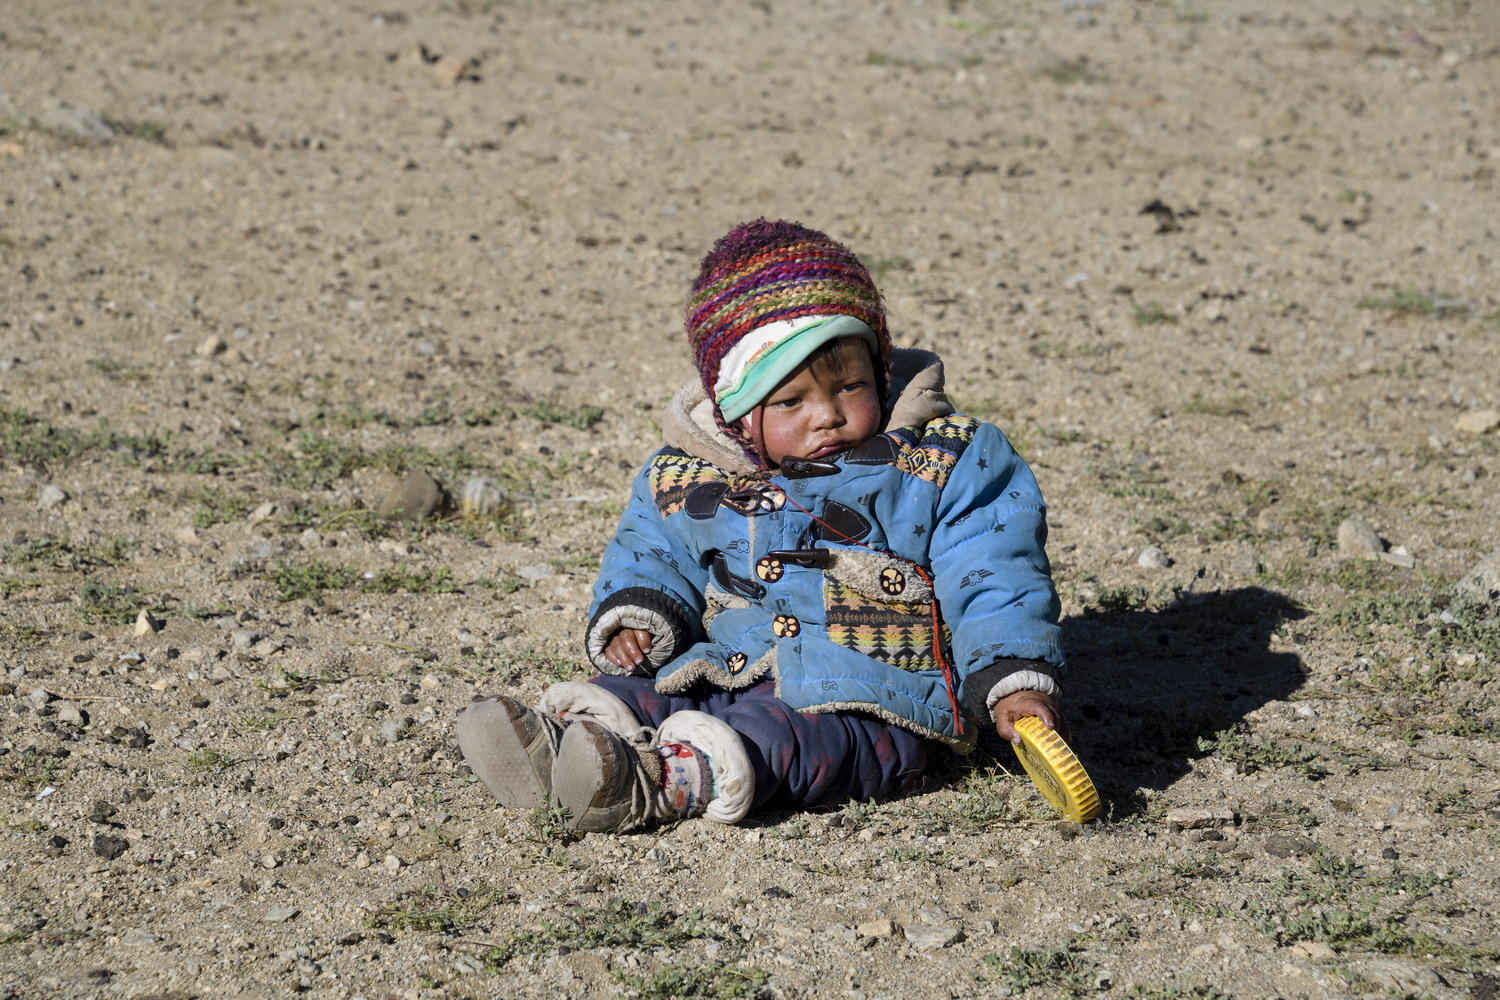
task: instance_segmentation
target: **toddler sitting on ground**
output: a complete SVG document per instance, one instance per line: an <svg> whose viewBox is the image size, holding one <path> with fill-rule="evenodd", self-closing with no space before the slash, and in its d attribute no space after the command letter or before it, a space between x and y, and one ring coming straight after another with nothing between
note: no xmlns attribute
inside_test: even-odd
<svg viewBox="0 0 1500 1000"><path fill-rule="evenodd" d="M1061 731L1055 674L1062 663L1056 598L1045 553L1045 506L1032 473L996 426L954 412L943 393L941 361L927 352L892 349L881 299L865 267L840 243L795 223L759 220L730 230L703 260L689 300L685 327L701 379L674 397L665 424L666 444L645 463L602 563L584 642L596 678L553 684L533 710L504 695L477 700L459 715L457 740L473 771L508 809L560 803L573 830L618 831L696 815L731 824L758 808L806 808L893 796L930 771L946 749L971 751L982 719L1013 741L1013 721L1028 714Z"/></svg>

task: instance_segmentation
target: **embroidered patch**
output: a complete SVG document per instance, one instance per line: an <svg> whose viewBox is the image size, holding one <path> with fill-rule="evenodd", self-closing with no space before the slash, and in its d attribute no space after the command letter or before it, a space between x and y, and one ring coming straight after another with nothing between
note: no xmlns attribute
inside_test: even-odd
<svg viewBox="0 0 1500 1000"><path fill-rule="evenodd" d="M952 415L931 421L923 428L904 428L890 433L903 444L895 464L901 471L932 483L940 488L944 486L954 466L977 432L979 422L971 417Z"/></svg>
<svg viewBox="0 0 1500 1000"><path fill-rule="evenodd" d="M931 606L927 601L909 602L875 599L845 584L832 575L825 578L825 600L828 636L830 640L871 658L907 670L930 670L938 667L933 655ZM949 634L944 627L942 638L946 646Z"/></svg>
<svg viewBox="0 0 1500 1000"><path fill-rule="evenodd" d="M684 454L663 451L654 456L649 463L648 481L655 501L663 517L676 513L683 508L694 488L707 483L722 483L728 486L728 478L724 472L709 462Z"/></svg>

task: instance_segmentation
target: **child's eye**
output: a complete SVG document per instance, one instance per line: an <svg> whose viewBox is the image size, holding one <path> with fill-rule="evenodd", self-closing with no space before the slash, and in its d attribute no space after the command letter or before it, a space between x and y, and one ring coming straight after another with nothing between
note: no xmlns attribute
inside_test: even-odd
<svg viewBox="0 0 1500 1000"><path fill-rule="evenodd" d="M843 392L855 392L860 391L869 387L869 383L864 381L858 381L847 384L841 388Z"/></svg>
<svg viewBox="0 0 1500 1000"><path fill-rule="evenodd" d="M800 398L794 397L786 399L769 402L767 406L787 409L791 408L800 402Z"/></svg>

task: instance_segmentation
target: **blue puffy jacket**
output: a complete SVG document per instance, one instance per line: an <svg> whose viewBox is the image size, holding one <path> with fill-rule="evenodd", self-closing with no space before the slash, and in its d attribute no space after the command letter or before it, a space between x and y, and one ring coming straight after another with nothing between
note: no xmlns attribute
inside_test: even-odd
<svg viewBox="0 0 1500 1000"><path fill-rule="evenodd" d="M602 655L607 642L622 628L645 628L654 636L649 661L659 691L677 694L699 683L732 690L773 678L779 698L801 711L864 711L951 745L971 744L986 695L999 678L1027 669L1050 685L1050 674L1062 664L1056 597L1045 552L1045 506L1032 472L996 426L950 412L938 416L887 431L829 461L788 460L772 475L731 468L724 447L693 448L692 433L653 455L635 479L629 505L605 554L590 613L586 652L600 671L619 672Z"/></svg>

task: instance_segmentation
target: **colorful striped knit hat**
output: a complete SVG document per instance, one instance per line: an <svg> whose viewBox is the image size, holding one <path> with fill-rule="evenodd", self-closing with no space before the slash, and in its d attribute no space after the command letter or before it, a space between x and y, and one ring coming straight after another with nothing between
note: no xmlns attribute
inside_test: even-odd
<svg viewBox="0 0 1500 1000"><path fill-rule="evenodd" d="M871 345L882 399L891 350L881 298L867 271L850 250L824 234L792 222L760 219L736 227L719 239L702 262L688 302L685 326L695 362L721 427L742 444L747 444L729 424L754 408L787 375L824 343L845 336L864 336Z"/></svg>

